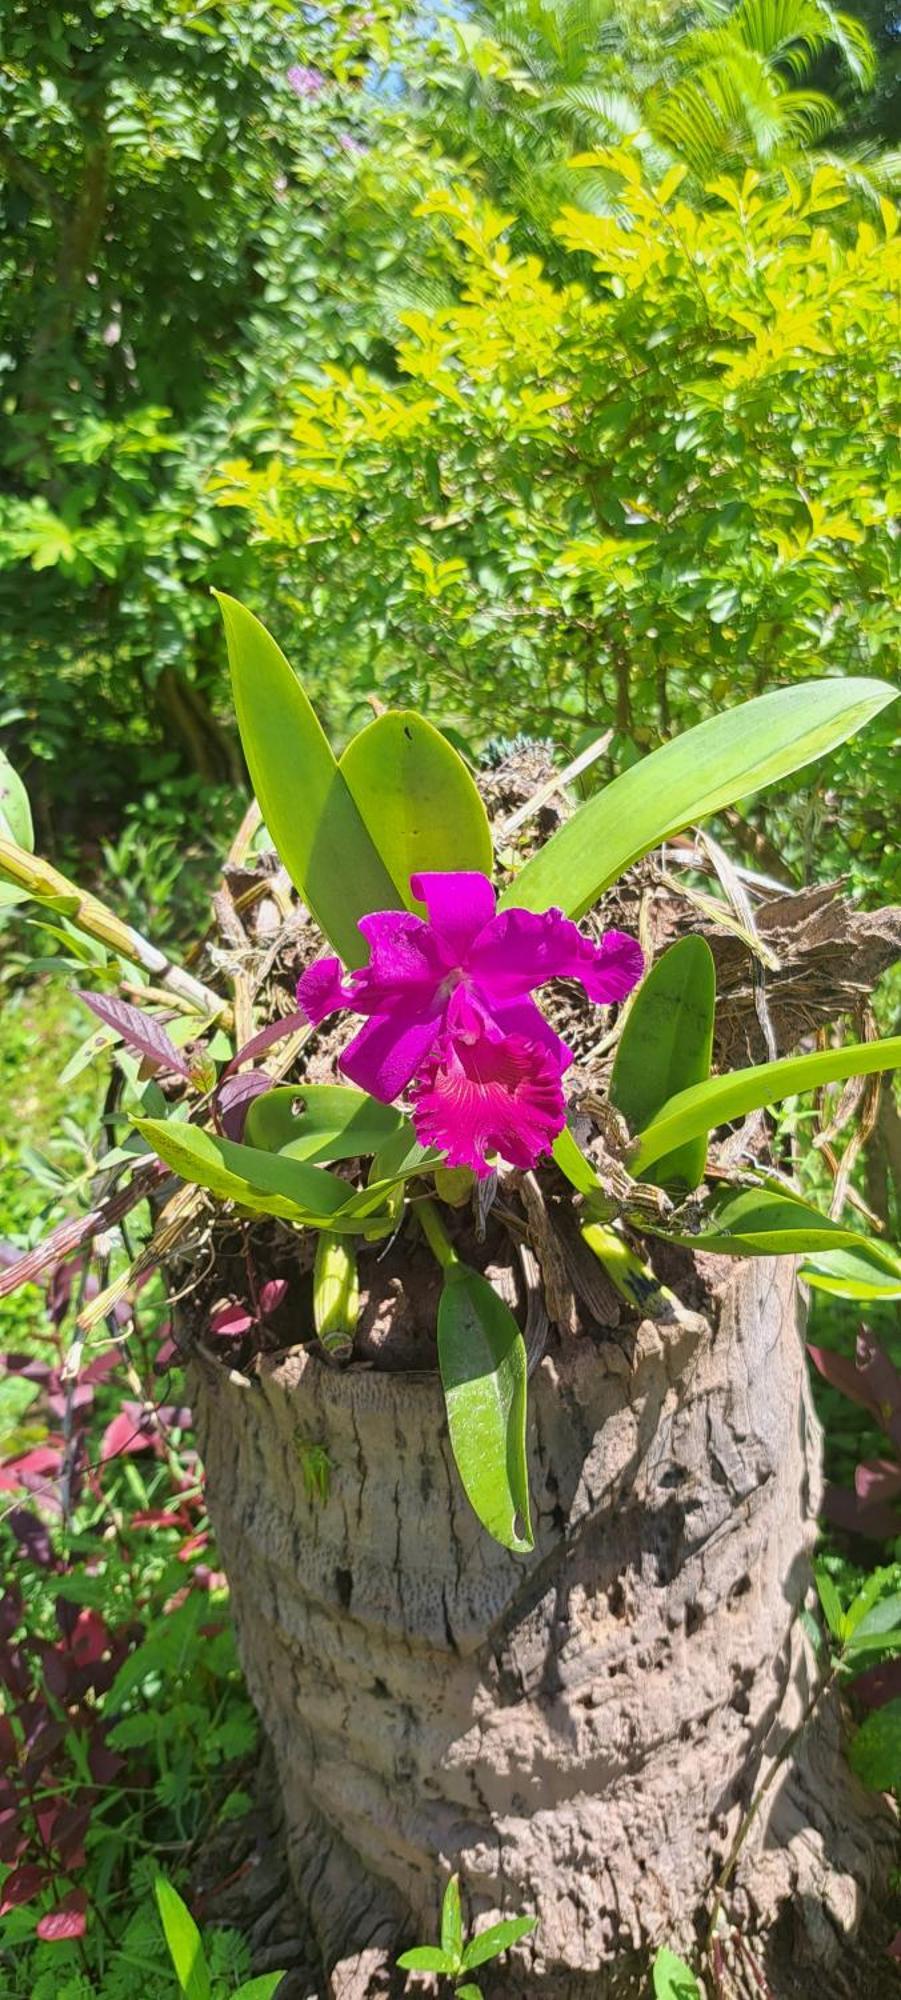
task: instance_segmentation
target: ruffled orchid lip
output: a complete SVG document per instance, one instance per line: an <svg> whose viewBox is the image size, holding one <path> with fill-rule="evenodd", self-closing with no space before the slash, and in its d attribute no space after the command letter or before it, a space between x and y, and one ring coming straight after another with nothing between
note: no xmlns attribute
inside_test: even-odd
<svg viewBox="0 0 901 2000"><path fill-rule="evenodd" d="M408 912L386 911L365 916L358 925L371 951L367 966L345 978L337 958L320 960L298 982L298 1001L313 1024L344 1008L366 1017L339 1061L349 1079L378 1099L390 1103L412 1088L413 1122L420 1138L443 1147L451 1164L465 1164L484 1174L490 1150L518 1165L531 1165L548 1150L566 1118L561 1079L573 1056L531 998L534 989L553 979L578 979L592 1003L606 1004L624 999L642 974L643 956L634 939L612 930L598 944L555 908L539 914L516 908L496 913L494 889L485 875L462 871L413 875L410 890L427 908L426 920Z"/></svg>

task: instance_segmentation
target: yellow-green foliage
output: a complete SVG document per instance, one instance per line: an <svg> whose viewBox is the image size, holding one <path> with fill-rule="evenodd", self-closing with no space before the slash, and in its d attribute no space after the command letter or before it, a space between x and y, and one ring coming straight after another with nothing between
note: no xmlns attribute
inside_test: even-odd
<svg viewBox="0 0 901 2000"><path fill-rule="evenodd" d="M785 172L775 194L753 176L715 181L700 213L679 199L680 168L649 188L634 157L622 149L604 158L621 183L626 219L565 209L556 231L572 255L573 283L551 285L537 260L510 254L504 220L463 189L437 191L421 207L448 220L457 303L405 314L398 384L359 368L286 393L279 458L230 463L216 484L220 500L246 507L255 537L270 547L304 626L306 672L326 677L337 646L358 663L358 683L454 707L474 720L490 688L505 719L552 723L562 713L596 720L614 704L621 727L655 722L686 701L732 699L769 677L878 664L889 639L892 475L890 355L897 336L898 242L894 209L839 234L845 190L837 170L821 167L805 190Z"/></svg>

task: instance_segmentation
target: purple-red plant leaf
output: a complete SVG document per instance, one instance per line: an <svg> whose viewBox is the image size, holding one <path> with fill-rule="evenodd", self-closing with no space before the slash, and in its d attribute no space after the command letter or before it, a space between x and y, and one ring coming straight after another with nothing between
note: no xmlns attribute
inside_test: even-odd
<svg viewBox="0 0 901 2000"><path fill-rule="evenodd" d="M83 1890L72 1890L54 1909L40 1918L36 1928L36 1935L43 1941L64 1941L80 1937L84 1934L86 1927L87 1896Z"/></svg>
<svg viewBox="0 0 901 2000"><path fill-rule="evenodd" d="M237 1143L242 1142L248 1106L254 1098L272 1088L272 1080L266 1072L253 1069L224 1077L218 1091L216 1099L219 1120L224 1136Z"/></svg>
<svg viewBox="0 0 901 2000"><path fill-rule="evenodd" d="M882 1706L887 1702L901 1697L901 1656L881 1662L866 1670L847 1683L847 1690L868 1709L875 1709Z"/></svg>
<svg viewBox="0 0 901 2000"><path fill-rule="evenodd" d="M298 1009L290 1014L270 1023L256 1034L236 1052L226 1067L224 1077L231 1076L240 1065L254 1058L276 1043L299 1031L310 1029L309 1017L305 1011Z"/></svg>
<svg viewBox="0 0 901 2000"><path fill-rule="evenodd" d="M173 1070L187 1080L190 1074L189 1066L183 1054L178 1050L161 1024L156 1018L114 995L98 994L80 989L77 995L98 1018L115 1031L129 1048L140 1054L155 1067Z"/></svg>
<svg viewBox="0 0 901 2000"><path fill-rule="evenodd" d="M15 1869L7 1878L3 1886L0 1908L0 1915L4 1915L11 1909L31 1901L43 1890L49 1879L45 1870L33 1863L27 1863Z"/></svg>

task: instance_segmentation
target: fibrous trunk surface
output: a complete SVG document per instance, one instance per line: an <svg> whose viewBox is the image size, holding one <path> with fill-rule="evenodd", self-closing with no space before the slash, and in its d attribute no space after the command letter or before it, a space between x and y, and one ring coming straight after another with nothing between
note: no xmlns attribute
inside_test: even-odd
<svg viewBox="0 0 901 2000"><path fill-rule="evenodd" d="M459 1869L475 1916L536 1912L536 1937L483 1977L484 1991L572 2000L648 1989L636 1969L648 1944L683 1937L709 1896L753 1794L810 1700L813 1666L799 1627L819 1484L819 1442L806 1391L798 1291L791 1260L755 1260L726 1275L708 1259L707 1311L666 1329L648 1322L551 1341L531 1380L530 1459L537 1546L526 1560L491 1543L471 1514L452 1466L437 1374L357 1365L341 1371L305 1344L257 1361L250 1376L197 1357L195 1403L211 1513L227 1571L244 1670L274 1751L284 1808L290 1872L316 1948L313 1993L357 2000L403 1991L390 1969L402 1947L434 1937L442 1881ZM859 1788L842 1759L835 1715L827 1703L768 1792L746 1841L728 1911L757 1935L791 1900L800 1957L829 1962L891 1856L894 1830L881 1805ZM310 1470L328 1454L327 1492Z"/></svg>

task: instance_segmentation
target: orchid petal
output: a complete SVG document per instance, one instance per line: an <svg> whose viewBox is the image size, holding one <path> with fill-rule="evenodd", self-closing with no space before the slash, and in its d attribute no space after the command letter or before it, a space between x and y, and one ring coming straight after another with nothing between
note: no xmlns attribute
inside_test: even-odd
<svg viewBox="0 0 901 2000"><path fill-rule="evenodd" d="M452 959L430 926L410 912L373 912L360 919L358 928L371 949L367 966L353 977L353 1005L358 1012L379 1013L394 995L427 1002L445 977Z"/></svg>
<svg viewBox="0 0 901 2000"><path fill-rule="evenodd" d="M413 1123L421 1143L442 1148L449 1166L467 1166L480 1178L492 1171L489 1155L497 1154L514 1166L527 1171L550 1147L565 1123L565 1101L558 1069L550 1052L519 1035L484 1034L470 1040L448 1034L441 1037L433 1059L418 1078L413 1093Z"/></svg>
<svg viewBox="0 0 901 2000"><path fill-rule="evenodd" d="M469 971L490 1003L521 996L554 977L579 979L592 1002L605 1003L624 999L641 976L644 957L638 944L620 931L608 931L600 945L585 935L555 908L539 914L513 908L498 915L476 941L469 955Z"/></svg>
<svg viewBox="0 0 901 2000"><path fill-rule="evenodd" d="M495 916L496 892L486 875L473 871L458 871L451 873L424 872L411 876L410 885L413 895L426 904L430 925L449 946L454 959L463 957L476 937Z"/></svg>
<svg viewBox="0 0 901 2000"><path fill-rule="evenodd" d="M352 989L343 981L341 963L337 957L327 957L317 961L307 968L297 983L296 995L298 1004L313 1026L317 1025L330 1014L353 1004Z"/></svg>
<svg viewBox="0 0 901 2000"><path fill-rule="evenodd" d="M338 1059L340 1068L357 1086L382 1102L390 1103L403 1093L432 1050L442 1028L442 1015L437 1011L428 1016L412 1016L400 1007L371 1016Z"/></svg>

